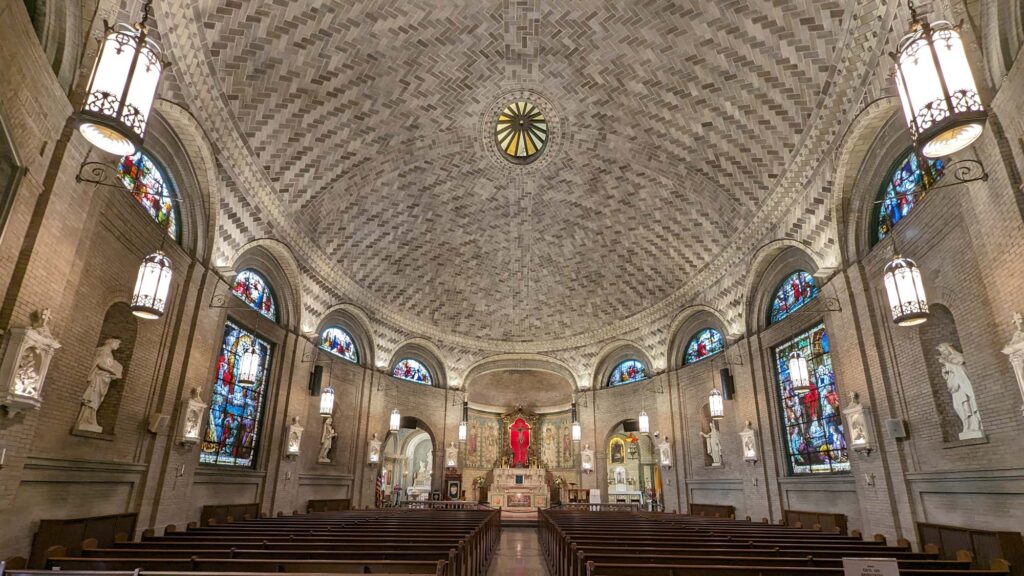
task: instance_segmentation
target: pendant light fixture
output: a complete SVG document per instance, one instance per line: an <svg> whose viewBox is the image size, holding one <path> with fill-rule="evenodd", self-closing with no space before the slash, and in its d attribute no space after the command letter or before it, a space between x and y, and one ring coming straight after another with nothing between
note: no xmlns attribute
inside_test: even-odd
<svg viewBox="0 0 1024 576"><path fill-rule="evenodd" d="M157 319L163 316L167 301L172 275L171 262L162 251L157 251L144 259L138 270L137 279L131 300L130 309L135 316L145 319Z"/></svg>
<svg viewBox="0 0 1024 576"><path fill-rule="evenodd" d="M396 433L400 430L401 419L401 415L398 409L393 409L390 415L389 426L389 431Z"/></svg>
<svg viewBox="0 0 1024 576"><path fill-rule="evenodd" d="M938 158L950 155L968 146L981 135L987 115L980 98L966 53L959 26L943 21L932 24L918 16L912 0L908 1L912 20L910 32L897 44L897 52L891 55L895 61L895 77L906 120L917 148L927 158Z"/></svg>
<svg viewBox="0 0 1024 576"><path fill-rule="evenodd" d="M330 387L328 387L322 390L320 398L319 412L321 416L331 416L333 413L335 394L334 390Z"/></svg>
<svg viewBox="0 0 1024 576"><path fill-rule="evenodd" d="M807 394L810 390L810 376L806 359L799 351L794 351L789 354L788 361L789 374L791 380L793 393L797 395L802 395Z"/></svg>
<svg viewBox="0 0 1024 576"><path fill-rule="evenodd" d="M250 344L246 350L242 353L239 363L239 368L237 380L238 384L242 386L252 386L256 382L260 367L260 356L257 352L255 346Z"/></svg>
<svg viewBox="0 0 1024 576"><path fill-rule="evenodd" d="M649 423L649 418L645 410L641 410L638 418L639 424L639 432L644 434L649 433L650 428Z"/></svg>
<svg viewBox="0 0 1024 576"><path fill-rule="evenodd" d="M152 0L145 0L140 22L135 25L119 24L111 26L104 21L105 31L89 81L85 103L74 117L82 134L90 143L107 152L121 156L133 155L142 146L150 113L165 64L161 59L160 49L148 36L148 22L151 14Z"/></svg>
<svg viewBox="0 0 1024 576"><path fill-rule="evenodd" d="M578 419L577 405L576 402L572 402L571 407L571 435L572 441L581 441L582 433L581 425Z"/></svg>
<svg viewBox="0 0 1024 576"><path fill-rule="evenodd" d="M915 262L901 256L897 253L892 261L888 263L884 269L883 276L892 318L897 325L906 327L921 324L927 320L929 313L928 304L923 285L920 271Z"/></svg>
<svg viewBox="0 0 1024 576"><path fill-rule="evenodd" d="M724 405L722 393L716 387L709 392L709 405L710 417L715 420L721 420L724 416Z"/></svg>
<svg viewBox="0 0 1024 576"><path fill-rule="evenodd" d="M462 408L462 419L460 422L458 429L458 438L460 442L465 442L468 437L468 402L464 400Z"/></svg>

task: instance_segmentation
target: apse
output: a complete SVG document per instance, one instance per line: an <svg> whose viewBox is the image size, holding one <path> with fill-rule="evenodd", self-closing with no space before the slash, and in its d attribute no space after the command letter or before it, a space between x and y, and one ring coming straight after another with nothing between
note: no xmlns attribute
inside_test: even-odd
<svg viewBox="0 0 1024 576"><path fill-rule="evenodd" d="M543 370L524 369L522 370L502 370L484 373L476 377L467 385L469 402L474 406L482 408L506 408L518 406L531 409L552 408L565 408L572 402L573 386L564 376Z"/></svg>

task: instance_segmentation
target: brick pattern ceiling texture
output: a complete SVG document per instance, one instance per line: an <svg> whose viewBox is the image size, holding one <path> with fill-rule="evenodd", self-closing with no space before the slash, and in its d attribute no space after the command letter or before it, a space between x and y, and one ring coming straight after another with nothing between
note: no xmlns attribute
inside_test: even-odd
<svg viewBox="0 0 1024 576"><path fill-rule="evenodd" d="M658 303L711 263L754 216L798 149L805 129L829 90L849 15L840 0L359 0L177 0L170 12L189 12L215 79L233 125L279 199L280 208L259 218L304 235L326 258L319 258L396 312L449 332L483 339L519 342L561 338L592 331L637 314ZM492 138L497 111L509 100L525 93L548 115L551 137L541 159L523 167L501 160ZM184 67L197 64L172 53Z"/></svg>

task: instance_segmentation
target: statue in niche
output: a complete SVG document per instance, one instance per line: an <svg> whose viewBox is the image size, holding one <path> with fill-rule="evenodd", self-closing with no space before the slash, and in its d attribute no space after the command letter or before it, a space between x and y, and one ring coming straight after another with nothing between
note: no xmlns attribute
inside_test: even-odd
<svg viewBox="0 0 1024 576"><path fill-rule="evenodd" d="M445 456L446 466L449 468L457 468L458 462L458 451L460 451L453 440L445 450Z"/></svg>
<svg viewBox="0 0 1024 576"><path fill-rule="evenodd" d="M584 444L581 450L581 468L585 471L589 471L593 470L594 460L594 451L590 449L589 444Z"/></svg>
<svg viewBox="0 0 1024 576"><path fill-rule="evenodd" d="M627 484L628 480L626 471L624 467L619 466L614 469L614 484L621 486Z"/></svg>
<svg viewBox="0 0 1024 576"><path fill-rule="evenodd" d="M659 455L659 461L662 466L671 466L671 445L668 437L666 435L657 446Z"/></svg>
<svg viewBox="0 0 1024 576"><path fill-rule="evenodd" d="M431 485L431 479L432 473L429 469L428 464L428 459L425 459L418 462L419 469L414 478L414 486L421 487L427 487Z"/></svg>
<svg viewBox="0 0 1024 576"><path fill-rule="evenodd" d="M333 425L333 416L327 416L325 418L320 441L320 450L318 458L318 463L331 463L328 453L332 447L334 438L338 437Z"/></svg>
<svg viewBox="0 0 1024 576"><path fill-rule="evenodd" d="M200 428L202 417L202 410L205 406L200 397L200 389L193 387L191 391L190 397L192 401L188 403L183 434L187 438L193 438L198 439L200 435Z"/></svg>
<svg viewBox="0 0 1024 576"><path fill-rule="evenodd" d="M120 348L121 342L119 338L108 338L96 351L90 372L87 379L88 385L82 397L80 411L75 425L76 430L98 433L103 433L103 428L96 422L97 413L107 394L111 382L122 378L122 365L114 359L113 352Z"/></svg>
<svg viewBox="0 0 1024 576"><path fill-rule="evenodd" d="M712 466L721 466L722 462L722 451L720 433L715 422L713 420L710 424L710 429L708 433L700 432L706 441L706 451L712 460Z"/></svg>
<svg viewBox="0 0 1024 576"><path fill-rule="evenodd" d="M15 374L14 389L14 393L19 395L33 397L38 397L40 392L40 385L41 381L39 372L39 368L42 358L37 349L33 346L29 346L23 352L19 359Z"/></svg>
<svg viewBox="0 0 1024 576"><path fill-rule="evenodd" d="M1024 316L1019 312L1015 312L1013 316L1013 320L1016 330L1002 352L1008 356L1021 392L1022 397L1024 397ZM1022 414L1024 414L1024 406L1022 406Z"/></svg>
<svg viewBox="0 0 1024 576"><path fill-rule="evenodd" d="M972 385L965 371L965 361L962 353L958 351L949 343L942 343L937 346L939 361L942 365L942 376L946 380L947 388L951 395L954 409L961 422L962 430L958 435L961 440L984 437L980 416Z"/></svg>
<svg viewBox="0 0 1024 576"><path fill-rule="evenodd" d="M371 463L376 463L380 461L381 449L382 444L378 437L376 433L374 433L369 443L369 456L368 458Z"/></svg>

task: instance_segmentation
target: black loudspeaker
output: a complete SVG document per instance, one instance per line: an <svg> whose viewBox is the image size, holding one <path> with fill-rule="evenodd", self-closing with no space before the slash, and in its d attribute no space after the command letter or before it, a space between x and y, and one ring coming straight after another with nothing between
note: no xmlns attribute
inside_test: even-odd
<svg viewBox="0 0 1024 576"><path fill-rule="evenodd" d="M720 368L720 383L724 400L732 400L735 392L733 378L728 368Z"/></svg>
<svg viewBox="0 0 1024 576"><path fill-rule="evenodd" d="M626 433L634 432L635 433L639 433L639 422L635 420L628 420L623 423L623 431Z"/></svg>
<svg viewBox="0 0 1024 576"><path fill-rule="evenodd" d="M310 375L309 386L309 391L311 396L320 396L323 373L323 365L315 365Z"/></svg>

